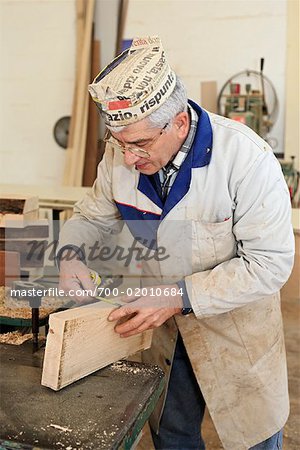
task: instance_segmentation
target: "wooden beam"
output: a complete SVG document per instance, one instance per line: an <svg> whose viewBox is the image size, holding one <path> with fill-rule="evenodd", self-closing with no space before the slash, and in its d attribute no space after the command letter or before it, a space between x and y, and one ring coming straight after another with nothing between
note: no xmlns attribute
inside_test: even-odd
<svg viewBox="0 0 300 450"><path fill-rule="evenodd" d="M205 109L213 113L218 113L217 106L217 85L216 81L204 81L206 82L201 82L201 106Z"/></svg>
<svg viewBox="0 0 300 450"><path fill-rule="evenodd" d="M107 317L114 307L102 302L80 307L56 313L50 315L49 326L43 366L42 384L56 391L118 360L150 347L152 336L152 330L127 338L121 338L114 330L115 323L108 322Z"/></svg>
<svg viewBox="0 0 300 450"><path fill-rule="evenodd" d="M14 252L2 251L0 249L0 286L11 286L15 280L20 278L20 256L18 252Z"/></svg>
<svg viewBox="0 0 300 450"><path fill-rule="evenodd" d="M93 183L96 177L98 157L99 124L99 111L91 97L89 97L88 114L88 123L85 156L83 176L82 186L92 186ZM93 40L92 47L92 51L91 78L94 79L98 75L100 68L100 41L96 40Z"/></svg>
<svg viewBox="0 0 300 450"><path fill-rule="evenodd" d="M86 5L86 18L82 45L81 64L80 62L78 81L78 95L76 99L77 104L76 109L77 112L74 133L74 139L73 152L71 162L71 173L69 183L74 186L81 186L84 162L88 114L88 100L89 96L87 88L88 84L90 81L90 68L91 46L91 37L94 12L94 0L89 0Z"/></svg>
<svg viewBox="0 0 300 450"><path fill-rule="evenodd" d="M86 8L85 23L81 50L80 64L77 64L78 73L76 73L76 87L77 87L73 101L74 102L73 109L74 116L72 119L70 142L72 146L68 147L66 157L64 179L64 185L81 186L82 180L83 169L86 138L87 122L88 96L88 92L87 87L90 80L90 66L91 38L95 0L89 0L86 4Z"/></svg>
<svg viewBox="0 0 300 450"><path fill-rule="evenodd" d="M128 8L129 0L120 0L117 29L116 48L116 55L117 55L121 52L125 26Z"/></svg>
<svg viewBox="0 0 300 450"><path fill-rule="evenodd" d="M68 138L68 148L73 148L75 123L77 102L75 101L77 96L78 90L78 76L80 69L82 49L82 45L85 25L86 13L86 4L84 0L76 0L76 63L75 61L76 67L73 96L72 114L71 117L69 133Z"/></svg>
<svg viewBox="0 0 300 450"><path fill-rule="evenodd" d="M76 131L80 129L80 134L78 134L76 142L73 149L74 153L74 157L72 159L72 176L71 181L72 185L77 186L82 186L83 171L86 145L87 130L88 120L88 104L89 100L87 91L86 94L82 99L82 104L81 111L82 109L81 122L81 126L76 128L75 133L76 137ZM86 87L88 84L88 78L86 78Z"/></svg>

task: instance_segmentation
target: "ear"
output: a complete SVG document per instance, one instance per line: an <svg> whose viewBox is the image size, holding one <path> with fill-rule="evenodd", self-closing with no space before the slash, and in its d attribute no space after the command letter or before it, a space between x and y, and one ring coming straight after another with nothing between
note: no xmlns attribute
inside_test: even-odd
<svg viewBox="0 0 300 450"><path fill-rule="evenodd" d="M189 131L190 124L190 120L189 116L187 112L181 112L176 116L174 120L174 125L177 133L178 138L183 139L185 139Z"/></svg>

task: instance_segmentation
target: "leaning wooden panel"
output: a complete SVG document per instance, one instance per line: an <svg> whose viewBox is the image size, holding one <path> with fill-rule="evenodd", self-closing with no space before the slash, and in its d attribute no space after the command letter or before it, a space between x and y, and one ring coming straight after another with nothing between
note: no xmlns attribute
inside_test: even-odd
<svg viewBox="0 0 300 450"><path fill-rule="evenodd" d="M110 307L107 303L101 302L94 304L72 309L50 315L49 326L43 366L42 385L58 390L118 360L150 347L152 336L152 330L126 338L121 338L114 330L115 323L107 322L107 317L114 307Z"/></svg>

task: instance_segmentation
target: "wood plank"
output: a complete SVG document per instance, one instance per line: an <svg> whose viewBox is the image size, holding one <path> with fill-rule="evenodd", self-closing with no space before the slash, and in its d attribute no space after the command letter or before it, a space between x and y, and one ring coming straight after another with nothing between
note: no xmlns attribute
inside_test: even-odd
<svg viewBox="0 0 300 450"><path fill-rule="evenodd" d="M92 186L94 181L96 177L98 157L99 124L99 114L98 109L95 104L91 97L89 97L88 114L88 121L87 136L85 154L84 167L82 185L85 186ZM92 55L91 74L91 78L94 79L99 72L100 68L100 41L96 40L93 40L92 47Z"/></svg>
<svg viewBox="0 0 300 450"><path fill-rule="evenodd" d="M81 186L82 184L86 146L88 119L88 115L89 101L90 97L87 90L87 86L91 79L91 58L92 42L93 26L94 4L94 0L90 0L86 5L86 11L84 33L82 42L81 63L79 75L79 81L78 100L83 93L82 99L77 107L77 111L82 113L81 119L78 119L78 123L74 132L74 154L71 169L72 185Z"/></svg>
<svg viewBox="0 0 300 450"><path fill-rule="evenodd" d="M79 73L76 74L76 79L77 87L74 109L74 132L72 136L72 147L68 147L66 157L66 163L64 177L64 184L74 186L81 186L82 180L86 137L88 101L88 93L87 86L90 80L90 64L89 64L91 49L91 36L93 20L95 0L89 0L86 4L86 8L85 23L83 37L81 57L79 67Z"/></svg>
<svg viewBox="0 0 300 450"><path fill-rule="evenodd" d="M79 75L81 71L81 67L82 49L86 19L86 4L85 0L76 0L76 68L75 75L73 96L72 111L69 133L68 138L68 144L66 152L66 156L64 172L64 184L68 185L72 185L71 179L72 167L72 161L74 158L74 135L76 127L78 127L78 110L77 110L79 106L77 100L79 93Z"/></svg>
<svg viewBox="0 0 300 450"><path fill-rule="evenodd" d="M134 353L151 347L152 330L127 338L120 338L114 330L115 323L108 322L107 317L114 307L102 302L72 309L50 315L49 327L44 359L42 379L41 384L54 390L58 390L120 359L125 358Z"/></svg>
<svg viewBox="0 0 300 450"><path fill-rule="evenodd" d="M83 100L82 115L82 119L80 135L78 139L78 144L72 149L76 151L76 165L73 164L72 179L72 184L76 186L81 186L82 184L84 161L86 146L87 129L88 121L88 110L89 98L87 94ZM86 86L88 83L88 77L86 80ZM75 137L76 135L76 129L75 131ZM75 158L74 161L75 163Z"/></svg>
<svg viewBox="0 0 300 450"><path fill-rule="evenodd" d="M75 123L77 102L75 100L77 96L78 90L78 75L80 68L82 48L83 37L85 24L86 14L86 4L84 0L76 0L76 74L75 78L73 96L72 113L71 117L69 133L68 138L68 149L71 149L73 147L74 135Z"/></svg>
<svg viewBox="0 0 300 450"><path fill-rule="evenodd" d="M19 253L15 252L0 251L0 286L11 286L13 281L20 278L20 257Z"/></svg>
<svg viewBox="0 0 300 450"><path fill-rule="evenodd" d="M201 82L201 106L205 109L209 111L214 113L218 113L217 108L217 85L216 81L204 81L206 82Z"/></svg>
<svg viewBox="0 0 300 450"><path fill-rule="evenodd" d="M121 52L125 26L128 8L129 2L129 0L121 0L119 5L118 20L117 30L116 47L116 55L117 55Z"/></svg>

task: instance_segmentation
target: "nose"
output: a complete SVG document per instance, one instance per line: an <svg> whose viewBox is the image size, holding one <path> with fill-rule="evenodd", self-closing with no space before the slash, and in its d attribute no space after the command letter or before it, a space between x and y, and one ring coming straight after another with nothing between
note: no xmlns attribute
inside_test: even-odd
<svg viewBox="0 0 300 450"><path fill-rule="evenodd" d="M124 162L128 165L135 165L141 158L141 157L132 153L126 148L124 150Z"/></svg>

